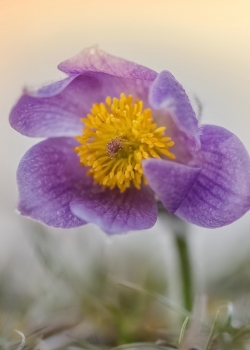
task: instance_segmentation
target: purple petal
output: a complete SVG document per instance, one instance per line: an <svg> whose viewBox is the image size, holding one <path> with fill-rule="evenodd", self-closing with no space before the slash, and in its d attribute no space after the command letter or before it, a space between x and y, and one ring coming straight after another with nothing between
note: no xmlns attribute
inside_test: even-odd
<svg viewBox="0 0 250 350"><path fill-rule="evenodd" d="M63 91L72 81L76 79L77 75L73 75L73 76L68 77L65 79L51 83L51 84L44 86L43 86L39 89L34 91L32 90L30 91L26 89L24 91L26 94L30 96L43 98L50 97L57 95Z"/></svg>
<svg viewBox="0 0 250 350"><path fill-rule="evenodd" d="M20 162L17 173L17 180L19 191L19 200L18 209L22 215L27 216L53 227L68 228L76 227L84 224L85 221L74 216L69 207L70 201L81 193L92 182L91 178L85 175L86 169L80 166L78 156L73 151L77 143L73 138L52 138L39 143L29 149Z"/></svg>
<svg viewBox="0 0 250 350"><path fill-rule="evenodd" d="M10 115L10 123L13 128L19 132L27 136L38 137L46 137L75 136L81 134L83 124L80 119L86 116L91 109L93 103L100 102L105 102L105 99L108 95L112 97L119 97L121 93L131 94L136 98L143 99L147 107L147 98L150 81L124 79L100 73L97 73L92 76L83 75L67 78L60 82L42 88L36 93L24 94L13 108Z"/></svg>
<svg viewBox="0 0 250 350"><path fill-rule="evenodd" d="M154 191L168 211L168 212L173 214L179 207L187 194L190 190L200 172L200 168L191 167L171 161L156 159L151 159L143 161L143 167L145 175L150 186Z"/></svg>
<svg viewBox="0 0 250 350"><path fill-rule="evenodd" d="M111 190L107 189L104 191L94 189L85 194L82 198L76 200L72 200L70 207L73 213L78 217L85 221L94 223L107 233L113 234L126 232L130 230L136 230L147 229L151 227L155 224L157 217L157 208L153 193L149 186L144 186L139 190L132 188L127 189L122 195L118 189Z"/></svg>
<svg viewBox="0 0 250 350"><path fill-rule="evenodd" d="M201 137L201 149L199 153L199 158L202 169L194 185L177 211L176 214L182 218L190 222L203 227L214 228L223 226L231 223L238 219L250 209L250 158L244 146L238 138L229 131L221 127L209 125L205 125L203 129L203 133Z"/></svg>
<svg viewBox="0 0 250 350"><path fill-rule="evenodd" d="M132 62L110 55L96 47L91 47L85 49L75 56L59 64L58 67L60 70L68 74L76 74L100 72L123 78L137 79L148 80L152 81L156 78L157 74L156 72L150 69Z"/></svg>
<svg viewBox="0 0 250 350"><path fill-rule="evenodd" d="M171 73L167 71L163 71L156 78L151 86L149 93L149 104L154 109L160 111L160 119L165 120L164 124L168 125L169 117L173 120L177 127L177 129L181 131L185 134L188 141L187 145L190 146L191 151L197 151L200 147L200 140L198 130L198 122L196 118L195 113L191 105L187 95L181 84L177 81Z"/></svg>

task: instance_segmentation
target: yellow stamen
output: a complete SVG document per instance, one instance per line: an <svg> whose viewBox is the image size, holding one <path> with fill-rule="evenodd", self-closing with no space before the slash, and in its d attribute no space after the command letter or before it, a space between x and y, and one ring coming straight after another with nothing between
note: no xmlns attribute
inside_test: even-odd
<svg viewBox="0 0 250 350"><path fill-rule="evenodd" d="M133 103L133 99L131 95L127 96L122 92L120 99L107 97L105 103L96 103L92 106L91 113L85 118L81 119L85 125L82 135L75 138L81 144L75 148L75 152L77 152L80 159L80 163L84 166L90 167L88 174L93 177L95 183L111 189L118 187L122 193L131 186L133 186L140 190L141 183L148 184L143 172L142 161L150 157L159 158L163 156L172 159L176 158L169 150L174 144L171 138L165 135L166 126L162 126L158 127L153 121L151 109L143 109L143 102L139 100Z"/></svg>

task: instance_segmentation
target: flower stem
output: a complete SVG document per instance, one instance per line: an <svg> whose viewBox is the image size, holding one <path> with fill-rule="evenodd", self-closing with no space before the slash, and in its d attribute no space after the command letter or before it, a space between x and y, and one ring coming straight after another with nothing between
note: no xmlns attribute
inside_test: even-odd
<svg viewBox="0 0 250 350"><path fill-rule="evenodd" d="M170 228L172 229L174 241L176 248L179 261L179 266L181 286L182 290L183 306L186 310L186 311L191 312L192 310L194 298L193 281L192 269L187 238L189 237L188 232L188 224L177 216L169 214L164 207L161 202L158 202L158 206L159 212L163 218L167 219L167 222Z"/></svg>
<svg viewBox="0 0 250 350"><path fill-rule="evenodd" d="M173 236L175 236L175 241L179 258L180 269L180 273L182 285L182 287L183 305L187 311L192 311L193 297L193 290L192 277L191 266L187 241L187 236L184 232L184 234L179 234L177 233Z"/></svg>

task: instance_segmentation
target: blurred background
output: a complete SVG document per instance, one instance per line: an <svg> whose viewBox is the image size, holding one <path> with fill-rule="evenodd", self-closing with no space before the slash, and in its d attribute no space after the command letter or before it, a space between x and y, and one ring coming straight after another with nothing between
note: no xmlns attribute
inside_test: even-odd
<svg viewBox="0 0 250 350"><path fill-rule="evenodd" d="M1 113L0 162L1 166L0 191L0 273L10 297L10 304L18 300L19 292L37 297L38 289L51 290L45 282L47 274L42 267L49 262L57 274L68 267L87 279L95 265L106 266L106 273L120 280L128 280L138 283L147 281L147 276L159 276L152 283L162 282L157 290L165 294L164 277L175 273L177 267L171 227L167 219L161 216L153 229L142 232L134 232L116 237L108 237L92 224L78 229L66 231L44 227L19 216L15 212L17 193L15 174L18 163L25 151L38 140L26 138L11 129L8 123L9 112L25 86L35 88L63 78L64 74L56 69L58 63L76 54L84 48L96 44L109 53L134 61L158 71L167 69L179 80L190 95L198 97L203 107L202 122L221 125L235 133L250 151L250 2L246 0L237 1L231 0L208 1L202 0L179 1L171 0L91 0L0 0L0 102ZM232 225L217 230L209 230L189 225L189 240L198 292L209 293L210 286L219 281L230 280L229 276L244 266L250 257L250 212ZM168 286L168 294L172 300L178 300L178 286L172 281Z"/></svg>

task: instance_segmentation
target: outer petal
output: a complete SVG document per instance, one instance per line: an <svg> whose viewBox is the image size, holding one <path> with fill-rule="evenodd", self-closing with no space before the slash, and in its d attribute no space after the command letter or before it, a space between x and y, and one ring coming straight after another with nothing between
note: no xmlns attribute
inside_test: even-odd
<svg viewBox="0 0 250 350"><path fill-rule="evenodd" d="M147 229L151 227L155 224L157 217L157 208L153 193L149 186L144 186L139 190L132 188L128 189L122 195L118 189L101 191L97 189L97 191L93 190L88 192L80 199L72 201L70 205L72 212L82 220L94 223L106 232L112 234L126 232L130 230L136 230Z"/></svg>
<svg viewBox="0 0 250 350"><path fill-rule="evenodd" d="M22 215L27 216L51 226L65 228L77 227L84 224L85 221L74 216L69 207L70 201L81 193L84 189L90 185L90 178L85 176L85 169L79 166L79 161L77 155L72 151L78 142L71 138L56 138L46 140L35 145L24 155L19 165L17 173L17 180L19 191L19 201L18 208Z"/></svg>
<svg viewBox="0 0 250 350"><path fill-rule="evenodd" d="M110 55L96 47L91 47L85 49L75 56L59 64L58 67L60 70L68 74L76 74L100 72L123 78L135 79L150 80L154 80L158 74L156 72L150 69L132 62Z"/></svg>
<svg viewBox="0 0 250 350"><path fill-rule="evenodd" d="M244 146L238 138L228 130L218 126L206 125L203 129L203 134L201 137L201 150L199 154L202 169L194 185L175 214L186 220L197 225L210 228L220 227L229 224L238 219L250 209L250 161L249 156Z"/></svg>
<svg viewBox="0 0 250 350"><path fill-rule="evenodd" d="M10 124L16 130L25 135L35 137L48 137L73 136L81 134L83 123L79 120L86 116L89 112L93 104L97 102L104 102L106 97L109 95L113 97L119 97L122 92L133 95L137 98L143 99L147 104L148 90L150 81L137 80L118 78L117 77L101 73L95 73L93 76L83 75L66 78L60 82L54 83L35 92L30 93L26 92L19 100L10 113Z"/></svg>
<svg viewBox="0 0 250 350"><path fill-rule="evenodd" d="M32 90L30 91L26 89L25 88L24 93L30 96L43 98L50 97L57 95L63 91L72 81L76 79L77 75L72 75L74 76L70 76L65 79L51 83L51 84L43 86L40 89L36 90Z"/></svg>
<svg viewBox="0 0 250 350"><path fill-rule="evenodd" d="M151 188L153 189L168 211L173 214L177 210L195 182L200 172L200 168L191 167L171 161L156 159L151 159L143 161L143 166L144 172Z"/></svg>
<svg viewBox="0 0 250 350"><path fill-rule="evenodd" d="M198 130L198 122L196 118L195 113L191 105L187 95L181 84L177 81L171 73L167 71L162 71L157 77L154 81L150 89L149 96L149 102L152 108L156 110L160 111L161 119L165 120L165 124L168 125L169 117L173 120L179 130L185 134L188 141L188 146L190 143L191 150L198 150L200 147L200 140Z"/></svg>

